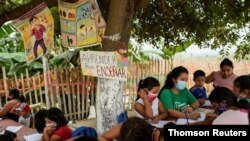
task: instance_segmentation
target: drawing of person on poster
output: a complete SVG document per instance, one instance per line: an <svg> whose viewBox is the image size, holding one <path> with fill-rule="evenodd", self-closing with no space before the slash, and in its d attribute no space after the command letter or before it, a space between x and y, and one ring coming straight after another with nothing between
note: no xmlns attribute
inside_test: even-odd
<svg viewBox="0 0 250 141"><path fill-rule="evenodd" d="M123 67L128 67L129 65L128 52L128 48L126 44L124 43L126 42L117 42L116 45L116 60L118 61L117 64L118 66Z"/></svg>
<svg viewBox="0 0 250 141"><path fill-rule="evenodd" d="M41 3L41 4L37 6L33 9L27 13L15 20L12 24L20 33L23 39L24 46L27 58L27 62L29 63L45 55L53 48L54 44L54 21L49 9L45 3Z"/></svg>
<svg viewBox="0 0 250 141"><path fill-rule="evenodd" d="M40 23L38 18L36 16L32 16L34 17L31 17L29 21L30 21L32 28L31 32L32 36L35 36L36 41L35 41L33 49L35 59L36 57L37 59L38 54L37 56L37 50L39 44L40 46L41 47L43 51L43 55L47 54L46 53L46 47L44 42L43 35L45 31L45 27Z"/></svg>

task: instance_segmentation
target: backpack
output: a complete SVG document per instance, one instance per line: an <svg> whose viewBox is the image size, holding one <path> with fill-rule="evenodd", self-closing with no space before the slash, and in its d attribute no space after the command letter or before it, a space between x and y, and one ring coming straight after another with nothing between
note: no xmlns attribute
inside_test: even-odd
<svg viewBox="0 0 250 141"><path fill-rule="evenodd" d="M119 115L118 115L117 119L118 123L121 123L128 119L128 115L126 110L125 112L124 112Z"/></svg>
<svg viewBox="0 0 250 141"><path fill-rule="evenodd" d="M97 138L97 133L95 129L91 127L81 126L83 127L80 127L73 132L71 137L83 136L87 136Z"/></svg>

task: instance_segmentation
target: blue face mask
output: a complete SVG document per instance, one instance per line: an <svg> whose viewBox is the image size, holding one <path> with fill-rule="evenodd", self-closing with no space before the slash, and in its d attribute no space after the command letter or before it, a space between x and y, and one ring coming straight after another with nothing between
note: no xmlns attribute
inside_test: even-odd
<svg viewBox="0 0 250 141"><path fill-rule="evenodd" d="M179 90L184 90L186 87L186 83L188 82L184 81L178 80L177 84L174 86Z"/></svg>

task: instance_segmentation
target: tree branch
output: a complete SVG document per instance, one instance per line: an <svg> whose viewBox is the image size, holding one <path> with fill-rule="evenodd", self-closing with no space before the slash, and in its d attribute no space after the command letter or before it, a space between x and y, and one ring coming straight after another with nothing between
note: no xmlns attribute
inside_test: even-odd
<svg viewBox="0 0 250 141"><path fill-rule="evenodd" d="M172 14L173 14L171 9L169 5L165 4L164 0L160 0L160 8L165 17L168 22L172 16Z"/></svg>
<svg viewBox="0 0 250 141"><path fill-rule="evenodd" d="M32 0L32 1L26 4L20 6L10 11L6 11L1 14L0 15L1 19L0 17L0 26L2 26L5 22L16 19L17 18L21 16L26 13L32 9L36 6L42 3L43 2L45 2L49 8L52 7L56 6L58 5L58 1L56 0ZM66 0L69 2L75 2L78 0Z"/></svg>
<svg viewBox="0 0 250 141"><path fill-rule="evenodd" d="M135 10L139 10L145 7L149 4L150 0L136 0L135 3Z"/></svg>
<svg viewBox="0 0 250 141"><path fill-rule="evenodd" d="M58 1L56 0L32 0L32 1L26 4L20 6L10 11L6 11L1 14L0 17L1 17L0 20L0 26L2 26L5 22L16 19L17 18L21 16L26 13L32 9L36 6L42 3L43 2L45 2L46 3L48 7L53 7L58 5Z"/></svg>

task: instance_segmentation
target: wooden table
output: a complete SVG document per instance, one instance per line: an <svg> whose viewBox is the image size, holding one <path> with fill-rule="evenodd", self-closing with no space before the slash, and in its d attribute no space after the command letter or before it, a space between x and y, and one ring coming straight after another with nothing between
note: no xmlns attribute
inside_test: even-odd
<svg viewBox="0 0 250 141"><path fill-rule="evenodd" d="M34 129L30 128L26 126L24 126L16 133L19 140L20 141L25 141L23 137L24 135L28 135L33 134L38 132ZM7 127L8 126L21 126L21 124L9 119L3 119L5 120L1 120L0 123L0 132L4 131Z"/></svg>

